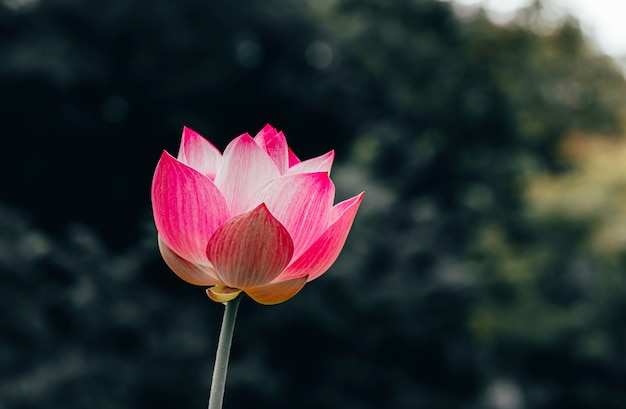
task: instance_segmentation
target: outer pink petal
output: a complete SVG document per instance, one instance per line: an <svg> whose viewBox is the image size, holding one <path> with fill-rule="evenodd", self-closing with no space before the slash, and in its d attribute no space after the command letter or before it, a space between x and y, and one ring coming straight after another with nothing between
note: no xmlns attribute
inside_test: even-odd
<svg viewBox="0 0 626 409"><path fill-rule="evenodd" d="M333 150L325 154L296 164L287 170L287 174L303 173L312 172L325 172L330 173L333 162L335 154Z"/></svg>
<svg viewBox="0 0 626 409"><path fill-rule="evenodd" d="M212 144L196 132L189 128L184 127L178 157L179 161L197 170L201 173L207 176L213 180L217 171L222 156L220 151Z"/></svg>
<svg viewBox="0 0 626 409"><path fill-rule="evenodd" d="M270 181L260 192L257 200L266 204L272 215L284 225L290 234L294 244L294 257L298 257L314 240L318 238L328 226L331 219L331 212L334 200L335 188L327 173L323 172L307 173L284 176Z"/></svg>
<svg viewBox="0 0 626 409"><path fill-rule="evenodd" d="M307 281L307 276L285 281L266 285L264 286L247 289L245 292L253 299L259 303L267 305L271 305L281 303L293 297L303 288Z"/></svg>
<svg viewBox="0 0 626 409"><path fill-rule="evenodd" d="M243 289L261 286L268 284L278 276L292 259L293 251L293 244L288 231L270 213L265 205L261 204L253 210L231 219L218 229L210 239L206 250L208 258L215 268L220 279L229 287Z"/></svg>
<svg viewBox="0 0 626 409"><path fill-rule="evenodd" d="M253 199L260 186L272 179L281 175L272 159L267 154L248 134L244 134L232 141L225 149L221 164L215 179L215 183L225 197L232 215L237 215L249 210L247 206Z"/></svg>
<svg viewBox="0 0 626 409"><path fill-rule="evenodd" d="M323 274L335 261L339 255L348 235L358 208L362 200L363 192L361 194L338 204L333 210L338 217L335 220L329 227L307 250L288 266L277 280L284 280L297 277L308 276L308 281L313 280Z"/></svg>
<svg viewBox="0 0 626 409"><path fill-rule="evenodd" d="M156 168L152 184L152 206L156 227L162 239L170 249L183 258L195 263L206 264L206 246L211 236L219 226L223 224L229 217L228 207L221 193L209 178L172 157L168 152L164 152Z"/></svg>
<svg viewBox="0 0 626 409"><path fill-rule="evenodd" d="M218 279L214 270L208 266L202 266L191 262L182 258L173 252L163 241L159 235L158 240L158 246L164 260L168 266L178 277L191 284L202 286L211 286L224 284Z"/></svg>
<svg viewBox="0 0 626 409"><path fill-rule="evenodd" d="M271 125L267 124L254 138L257 143L262 147L275 163L281 174L284 174L289 167L288 146L284 134L281 132L277 132Z"/></svg>

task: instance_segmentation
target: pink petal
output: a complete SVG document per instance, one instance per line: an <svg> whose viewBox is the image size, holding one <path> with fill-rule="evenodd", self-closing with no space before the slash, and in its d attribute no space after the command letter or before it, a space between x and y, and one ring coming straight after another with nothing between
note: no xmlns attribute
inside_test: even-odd
<svg viewBox="0 0 626 409"><path fill-rule="evenodd" d="M318 238L329 225L334 198L335 188L327 173L323 172L288 175L270 181L260 192L257 200L266 204L272 215L282 223L289 232L294 244L294 257L298 257L314 240Z"/></svg>
<svg viewBox="0 0 626 409"><path fill-rule="evenodd" d="M261 146L274 162L281 174L285 173L289 166L288 147L284 134L282 132L278 132L268 124L254 137L254 139L260 147Z"/></svg>
<svg viewBox="0 0 626 409"><path fill-rule="evenodd" d="M287 267L277 280L284 280L297 277L308 276L308 281L313 280L323 274L335 261L339 255L348 235L358 208L362 200L363 192L361 194L338 204L333 209L333 214L338 217L319 238L299 257Z"/></svg>
<svg viewBox="0 0 626 409"><path fill-rule="evenodd" d="M325 154L296 164L287 170L287 174L303 173L314 172L325 172L330 173L333 162L335 154L333 150Z"/></svg>
<svg viewBox="0 0 626 409"><path fill-rule="evenodd" d="M266 124L257 134L253 139L261 146L264 146L265 142L263 141L267 140L272 139L278 132L274 127L269 124Z"/></svg>
<svg viewBox="0 0 626 409"><path fill-rule="evenodd" d="M181 143L178 156L179 161L195 169L213 180L222 156L219 150L212 144L196 132L184 126Z"/></svg>
<svg viewBox="0 0 626 409"><path fill-rule="evenodd" d="M285 281L266 285L264 286L247 289L245 292L254 300L261 304L270 305L281 303L296 295L304 286L307 281L307 276Z"/></svg>
<svg viewBox="0 0 626 409"><path fill-rule="evenodd" d="M279 275L291 260L293 253L293 244L288 232L270 213L265 205L261 204L253 210L233 218L220 227L210 239L206 250L208 258L216 269L219 278L228 286L233 288L244 289L266 285Z"/></svg>
<svg viewBox="0 0 626 409"><path fill-rule="evenodd" d="M156 168L152 184L152 201L153 213L157 229L164 243L173 251L181 257L194 263L207 264L206 251L206 246L210 238L217 228L229 218L228 208L222 195L210 179L188 166L180 162L164 151L162 156Z"/></svg>
<svg viewBox="0 0 626 409"><path fill-rule="evenodd" d="M228 204L232 215L240 214L250 209L247 205L251 202L260 186L272 179L281 175L272 159L267 154L248 134L244 134L232 141L225 149L221 164L215 179L215 183L222 193Z"/></svg>
<svg viewBox="0 0 626 409"><path fill-rule="evenodd" d="M289 163L289 167L291 167L301 162L299 158L297 157L291 149L292 148L288 148L288 155Z"/></svg>
<svg viewBox="0 0 626 409"><path fill-rule="evenodd" d="M214 270L208 266L202 266L191 262L182 258L173 252L163 241L159 235L158 240L158 247L165 262L168 266L178 277L191 284L202 286L210 286L224 284L218 279Z"/></svg>

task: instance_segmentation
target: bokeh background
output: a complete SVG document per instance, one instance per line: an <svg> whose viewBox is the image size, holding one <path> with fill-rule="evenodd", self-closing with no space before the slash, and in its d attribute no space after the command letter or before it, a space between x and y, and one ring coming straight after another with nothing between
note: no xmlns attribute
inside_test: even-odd
<svg viewBox="0 0 626 409"><path fill-rule="evenodd" d="M4 0L0 2L0 120L2 137L0 207L0 409L203 408L206 404L222 308L206 298L203 290L178 280L163 263L157 249L149 198L151 176L162 149L176 153L183 124L197 130L221 148L242 132L256 133L267 121L285 132L294 151L304 159L336 149L337 163L333 173L340 201L365 189L366 197L342 255L329 272L286 303L268 308L244 299L237 322L224 408L572 409L626 407L626 84L620 66L595 48L572 18L549 22L543 15L545 0L522 10L506 25L494 25L483 12L433 0L230 0L110 0L106 1Z"/></svg>

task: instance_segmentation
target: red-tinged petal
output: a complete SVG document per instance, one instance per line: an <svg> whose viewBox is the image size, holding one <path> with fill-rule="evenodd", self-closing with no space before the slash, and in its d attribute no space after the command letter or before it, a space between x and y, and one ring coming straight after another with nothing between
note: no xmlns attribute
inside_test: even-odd
<svg viewBox="0 0 626 409"><path fill-rule="evenodd" d="M156 168L152 184L152 206L156 227L162 239L169 248L181 257L194 263L207 264L206 246L211 236L229 217L228 207L225 200L220 192L210 179L164 152Z"/></svg>
<svg viewBox="0 0 626 409"><path fill-rule="evenodd" d="M210 267L196 264L184 259L173 252L163 241L159 235L158 240L158 247L165 262L168 266L178 277L191 284L201 286L210 286L223 284L217 277L216 272Z"/></svg>
<svg viewBox="0 0 626 409"><path fill-rule="evenodd" d="M281 303L293 297L303 288L307 281L307 276L294 279L270 284L264 286L247 289L245 291L249 296L260 304L271 305Z"/></svg>
<svg viewBox="0 0 626 409"><path fill-rule="evenodd" d="M293 253L293 245L288 231L270 213L265 205L261 204L253 210L228 220L224 225L220 227L210 239L206 250L208 258L216 270L219 278L229 287L243 289L261 286L270 283L279 275L291 260Z"/></svg>
<svg viewBox="0 0 626 409"><path fill-rule="evenodd" d="M296 164L287 170L287 174L303 173L318 172L325 172L330 173L333 162L335 154L333 150L325 154Z"/></svg>
<svg viewBox="0 0 626 409"><path fill-rule="evenodd" d="M261 141L265 140L268 140L274 137L278 132L274 127L269 124L266 124L257 134L253 139L262 146L264 146L264 142Z"/></svg>
<svg viewBox="0 0 626 409"><path fill-rule="evenodd" d="M285 136L282 132L278 132L268 124L255 136L254 140L261 146L274 162L281 174L284 174L289 167L288 147Z"/></svg>
<svg viewBox="0 0 626 409"><path fill-rule="evenodd" d="M251 209L247 206L253 199L260 186L272 179L281 175L272 159L267 154L248 134L244 134L232 141L225 149L221 164L215 179L215 183L225 197L232 215L237 215Z"/></svg>
<svg viewBox="0 0 626 409"><path fill-rule="evenodd" d="M217 286L211 287L206 290L207 296L212 300L216 302L224 303L232 300L240 294L242 290L224 286L222 284Z"/></svg>
<svg viewBox="0 0 626 409"><path fill-rule="evenodd" d="M265 150L267 143L273 139L278 133L276 129L269 124L266 124L254 137L255 142Z"/></svg>
<svg viewBox="0 0 626 409"><path fill-rule="evenodd" d="M289 167L291 167L301 162L301 161L289 147L288 149L288 153Z"/></svg>
<svg viewBox="0 0 626 409"><path fill-rule="evenodd" d="M364 194L362 193L337 205L332 210L338 216L335 220L321 236L299 257L287 267L277 280L285 280L297 277L308 276L308 281L314 280L328 270L338 257L346 240L355 216Z"/></svg>
<svg viewBox="0 0 626 409"><path fill-rule="evenodd" d="M333 205L335 190L333 183L325 172L307 173L284 176L271 181L259 192L258 201L266 204L272 215L282 223L289 232L294 244L294 257L298 257L314 240L318 238L328 226L331 219L331 210Z"/></svg>
<svg viewBox="0 0 626 409"><path fill-rule="evenodd" d="M214 180L222 156L220 151L212 144L196 132L184 126L181 143L178 156L178 160Z"/></svg>

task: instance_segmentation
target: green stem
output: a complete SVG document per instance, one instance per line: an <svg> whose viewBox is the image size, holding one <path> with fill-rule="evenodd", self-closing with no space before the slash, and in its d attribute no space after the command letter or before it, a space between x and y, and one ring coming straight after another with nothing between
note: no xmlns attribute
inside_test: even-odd
<svg viewBox="0 0 626 409"><path fill-rule="evenodd" d="M238 307L242 297L241 294L234 299L226 303L218 344L209 399L208 409L222 409L223 400L228 364L233 334Z"/></svg>

